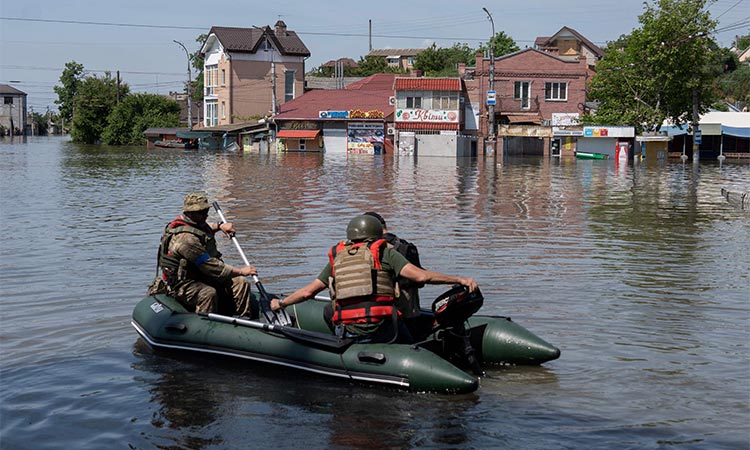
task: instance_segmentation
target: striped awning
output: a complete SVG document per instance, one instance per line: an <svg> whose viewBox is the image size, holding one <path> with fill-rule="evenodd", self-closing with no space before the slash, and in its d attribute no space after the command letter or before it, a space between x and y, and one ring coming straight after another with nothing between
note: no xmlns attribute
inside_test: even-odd
<svg viewBox="0 0 750 450"><path fill-rule="evenodd" d="M456 131L460 130L460 123L456 122L452 123L442 123L420 122L396 122L396 128L403 131L412 131L433 130L437 131L442 130L452 130Z"/></svg>
<svg viewBox="0 0 750 450"><path fill-rule="evenodd" d="M282 138L305 139L312 139L316 138L319 134L321 130L279 130L277 134L277 138Z"/></svg>

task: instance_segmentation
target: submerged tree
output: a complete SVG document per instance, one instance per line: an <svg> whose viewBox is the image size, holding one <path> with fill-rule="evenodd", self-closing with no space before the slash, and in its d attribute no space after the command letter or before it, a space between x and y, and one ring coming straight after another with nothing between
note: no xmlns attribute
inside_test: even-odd
<svg viewBox="0 0 750 450"><path fill-rule="evenodd" d="M634 30L631 35L619 38L617 45L610 45L606 55L597 65L597 72L590 84L589 96L600 103L595 116L583 119L589 123L635 126L640 131L654 131L659 129L666 118L676 123L692 121L694 103L699 114L705 112L715 99L714 82L716 60L715 51L717 47L709 36L716 24L705 9L708 0L659 0L654 6L646 4L644 13L638 17L642 27Z"/></svg>
<svg viewBox="0 0 750 450"><path fill-rule="evenodd" d="M66 64L60 78L61 86L54 86L54 90L58 97L55 102L58 106L60 117L64 120L70 122L73 115L74 101L84 77L84 65L71 61Z"/></svg>
<svg viewBox="0 0 750 450"><path fill-rule="evenodd" d="M112 110L107 119L107 124L102 134L102 142L111 145L141 145L145 142L144 131L150 127L177 127L179 123L179 114L181 109L179 103L161 95L141 93L129 95Z"/></svg>
<svg viewBox="0 0 750 450"><path fill-rule="evenodd" d="M74 110L71 133L72 141L91 144L98 142L107 123L107 117L116 105L119 91L120 97L126 97L129 92L129 87L125 84L119 85L116 79L112 78L110 73L106 72L104 77L91 76L84 79L80 85L74 100Z"/></svg>

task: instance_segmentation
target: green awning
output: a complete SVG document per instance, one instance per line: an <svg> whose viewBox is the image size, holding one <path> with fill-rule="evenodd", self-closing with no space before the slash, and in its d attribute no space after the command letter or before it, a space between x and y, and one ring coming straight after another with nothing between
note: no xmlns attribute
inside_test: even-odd
<svg viewBox="0 0 750 450"><path fill-rule="evenodd" d="M210 137L212 134L211 132L199 131L177 131L176 137L186 139L201 139Z"/></svg>

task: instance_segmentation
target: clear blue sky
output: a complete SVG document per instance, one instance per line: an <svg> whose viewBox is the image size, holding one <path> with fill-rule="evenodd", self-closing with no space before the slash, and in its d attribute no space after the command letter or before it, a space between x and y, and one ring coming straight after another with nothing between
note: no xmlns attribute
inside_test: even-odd
<svg viewBox="0 0 750 450"><path fill-rule="evenodd" d="M66 62L74 60L96 74L119 70L123 81L129 84L132 92L166 93L183 89L187 62L184 52L173 40L181 41L191 51L198 50L197 35L208 32L211 26L272 26L280 18L299 35L312 53L306 64L308 70L332 59L347 57L357 60L369 51L368 20L372 20L373 48L417 48L435 44L446 47L458 41L476 47L491 35L491 25L481 7L486 6L493 16L496 32L503 31L514 39L521 48L533 46L535 37L552 35L564 26L573 28L600 46L638 27L638 17L643 11L643 0L531 0L525 1L491 0L478 1L468 0L385 0L370 2L332 0L212 1L127 0L115 2L108 0L0 0L0 83L10 84L28 94L29 104L35 111L44 112L48 106L54 110L56 96L53 91ZM736 35L750 34L750 0L718 0L709 7L712 16L720 21L715 38L721 46L730 47Z"/></svg>

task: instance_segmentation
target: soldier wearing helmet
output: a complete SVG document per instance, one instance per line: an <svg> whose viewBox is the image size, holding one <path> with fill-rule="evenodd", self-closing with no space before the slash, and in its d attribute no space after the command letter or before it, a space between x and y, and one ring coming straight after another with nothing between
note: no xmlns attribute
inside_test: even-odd
<svg viewBox="0 0 750 450"><path fill-rule="evenodd" d="M207 220L210 207L206 193L193 191L185 196L183 204L183 212L167 225L162 236L159 252L159 265L162 271L162 278L167 286L167 292L182 304L190 311L201 312L212 312L256 318L260 315L257 302L251 293L249 283L246 277L258 273L253 266L237 267L227 264L222 260L216 244L215 233L221 231L230 237L236 232L232 223L208 223Z"/></svg>
<svg viewBox="0 0 750 450"><path fill-rule="evenodd" d="M448 275L423 269L411 263L395 249L387 246L383 234L383 227L379 220L371 215L360 215L353 218L347 226L347 240L340 242L329 249L329 262L314 281L281 300L273 299L270 304L274 311L312 298L326 287L330 290L332 301L326 320L332 325L342 325L346 335L364 342L390 342L396 340L403 343L410 342L411 336L401 320L395 302L399 289L396 280L400 277L422 284L460 284L469 288L472 292L478 288L474 279Z"/></svg>

